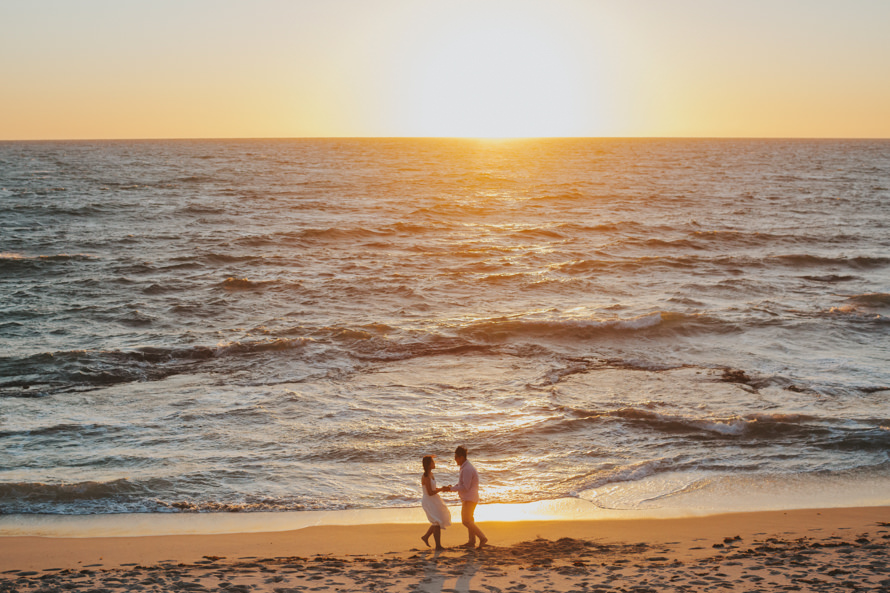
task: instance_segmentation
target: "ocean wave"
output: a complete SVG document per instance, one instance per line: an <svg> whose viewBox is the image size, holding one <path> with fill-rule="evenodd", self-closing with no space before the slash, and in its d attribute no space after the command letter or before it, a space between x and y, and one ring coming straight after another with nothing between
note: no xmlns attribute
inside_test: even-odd
<svg viewBox="0 0 890 593"><path fill-rule="evenodd" d="M218 501L196 492L202 489L197 482L188 477L178 484L162 478L152 478L144 480L132 480L125 478L106 481L89 481L65 483L18 482L0 483L0 514L86 514L174 512L228 512L285 511L324 509L323 500L317 504L307 503L294 497L272 498L259 496L237 497L243 500ZM158 495L182 489L187 491L196 490L195 494L187 495L183 494L171 500Z"/></svg>
<svg viewBox="0 0 890 593"><path fill-rule="evenodd" d="M617 220L619 221L603 222L596 224L588 224L573 222L558 224L552 227L557 230L561 235L575 237L591 234L601 235L602 234L613 234L621 232L625 233L633 231L641 233L650 232L652 229L640 221L632 220Z"/></svg>
<svg viewBox="0 0 890 593"><path fill-rule="evenodd" d="M890 265L890 257L864 256L855 256L851 257L839 256L834 257L805 254L790 254L767 257L767 261L800 268L811 267L819 267L842 266L849 267L855 269L872 269L884 267Z"/></svg>
<svg viewBox="0 0 890 593"><path fill-rule="evenodd" d="M98 260L98 256L80 253L71 254L65 253L46 255L27 255L10 252L0 253L0 271L30 270L31 268L45 264L63 263L82 261Z"/></svg>
<svg viewBox="0 0 890 593"><path fill-rule="evenodd" d="M647 426L663 432L680 433L696 431L700 431L724 435L741 435L749 429L749 421L743 418L698 418L656 413L652 411L629 407L607 413L603 416L641 422Z"/></svg>
<svg viewBox="0 0 890 593"><path fill-rule="evenodd" d="M844 236L838 236L830 239L820 236L803 236L799 234L778 234L759 231L721 230L695 230L682 237L672 239L635 237L622 240L618 244L629 247L640 247L648 249L676 248L695 250L715 250L734 248L761 248L765 245L797 245L804 244L823 245L827 242L833 242L842 243L852 238ZM671 234L677 230L668 228L659 230L665 234ZM647 234L651 234L651 229L647 229Z"/></svg>
<svg viewBox="0 0 890 593"><path fill-rule="evenodd" d="M862 311L859 307L849 306L832 307L826 311L829 316L841 316L853 321L872 323L885 324L890 323L890 317L875 313Z"/></svg>
<svg viewBox="0 0 890 593"><path fill-rule="evenodd" d="M786 240L790 240L796 242L801 239L796 235L779 235L762 232L748 232L733 230L709 230L707 231L694 231L688 236L699 245L702 243L715 244L720 247L761 246L767 243L772 244Z"/></svg>
<svg viewBox="0 0 890 593"><path fill-rule="evenodd" d="M190 286L185 283L172 281L172 282L153 283L142 289L142 293L148 295L159 295L174 292L180 292L189 288Z"/></svg>
<svg viewBox="0 0 890 593"><path fill-rule="evenodd" d="M849 275L828 274L826 275L809 275L801 276L801 278L812 282L829 283L834 283L847 282L859 279L859 276Z"/></svg>
<svg viewBox="0 0 890 593"><path fill-rule="evenodd" d="M238 341L225 343L218 345L214 351L214 356L217 357L229 355L250 354L262 352L283 351L287 351L302 348L314 341L310 338L302 337L300 338L277 338L268 340Z"/></svg>
<svg viewBox="0 0 890 593"><path fill-rule="evenodd" d="M330 227L328 228L312 228L299 231L294 233L295 237L317 241L335 241L361 239L377 238L384 234L378 230L359 227L340 228L338 227Z"/></svg>
<svg viewBox="0 0 890 593"><path fill-rule="evenodd" d="M589 197L591 196L584 191L583 186L575 183L562 183L560 184L549 184L546 186L538 188L539 194L529 197L529 201L539 200L543 201L564 200L568 200L572 201Z"/></svg>
<svg viewBox="0 0 890 593"><path fill-rule="evenodd" d="M306 347L315 346L312 356L325 356L328 360L339 359L367 362L381 362L444 355L475 353L494 354L525 344L564 346L569 344L636 336L659 337L735 331L735 325L708 316L663 311L628 318L578 319L507 317L467 321L444 321L431 328L409 330L378 323L350 326L294 326L263 332L265 336L223 341L216 344L173 347L147 346L129 349L56 351L25 356L0 358L0 375L11 378L0 382L0 388L20 388L38 384L53 391L81 385L100 386L133 381L154 381L185 372L221 365L227 374L253 368L256 354L294 356L293 352L300 352L299 357L308 361ZM155 317L133 312L118 321L131 325L146 326L155 322ZM256 284L242 280L234 280L242 291L254 288ZM186 313L204 311L208 304L184 309Z"/></svg>
<svg viewBox="0 0 890 593"><path fill-rule="evenodd" d="M513 231L513 232L508 235L515 238L524 239L566 239L567 235L554 228L542 227L531 227Z"/></svg>
<svg viewBox="0 0 890 593"><path fill-rule="evenodd" d="M642 461L625 465L610 464L571 478L565 481L562 486L571 496L577 496L584 491L591 490L610 484L641 480L662 472L688 469L689 464L680 463L676 459L665 457Z"/></svg>
<svg viewBox="0 0 890 593"><path fill-rule="evenodd" d="M261 289L270 285L270 284L274 284L274 281L252 281L247 278L241 278L229 277L222 283L222 287L226 290L231 291L244 290Z"/></svg>
<svg viewBox="0 0 890 593"><path fill-rule="evenodd" d="M353 358L367 362L382 362L420 358L431 356L469 354L473 353L482 354L496 353L497 349L488 345L478 344L457 338L441 336L421 340L403 341L390 340L385 338L369 340L354 346L350 353Z"/></svg>
<svg viewBox="0 0 890 593"><path fill-rule="evenodd" d="M43 219L54 218L64 219L68 217L74 218L91 217L99 218L103 215L126 209L125 205L109 203L78 203L61 200L59 202L35 200L21 203L3 210L39 217ZM49 196L54 193L67 192L67 188L49 188L47 189L22 192L19 196L25 198L32 196Z"/></svg>
<svg viewBox="0 0 890 593"><path fill-rule="evenodd" d="M180 184L197 184L217 181L217 179L210 175L187 175L170 180L167 183L177 186Z"/></svg>
<svg viewBox="0 0 890 593"><path fill-rule="evenodd" d="M604 495L611 498L613 494L623 498L630 494L630 499L634 498L633 491L620 486L617 490L612 486L633 482L638 483L650 481L645 490L647 497L636 502L649 502L697 489L708 482L706 476L717 477L756 475L764 469L760 464L750 463L745 467L705 462L695 459L665 456L626 464L606 463L592 470L567 479L553 488L555 495L582 497L597 504L597 497ZM876 465L868 464L841 469L816 471L808 475L828 476L849 476L851 472L869 475L876 471L886 471L887 461ZM651 483L650 479L665 475L667 483ZM872 443L876 447L887 444L885 440L880 443ZM804 477L808 474L795 473L791 476ZM605 488L605 492L591 492Z"/></svg>
<svg viewBox="0 0 890 593"><path fill-rule="evenodd" d="M171 348L145 347L128 350L83 350L50 352L33 355L22 358L6 357L0 358L0 375L17 378L0 381L0 390L17 389L14 395L36 397L33 393L18 393L22 388L27 389L33 385L46 392L53 392L76 386L100 386L137 381L150 381L159 380L193 369L197 365L218 359L254 355L260 353L297 350L312 342L312 338L300 337L222 342L214 346L198 346Z"/></svg>
<svg viewBox="0 0 890 593"><path fill-rule="evenodd" d="M652 271L659 267L673 270L714 269L726 270L761 265L756 259L734 256L699 256L695 255L675 256L668 256L664 255L652 256L628 257L626 253L614 254L602 250L594 252L595 258L572 260L551 265L549 269L569 275L588 275L604 273L628 273L640 271Z"/></svg>
<svg viewBox="0 0 890 593"><path fill-rule="evenodd" d="M25 499L42 498L60 500L67 500L90 499L123 493L128 493L142 491L141 487L125 478L106 482L92 481L53 484L22 482L0 482L0 499L7 498L18 498Z"/></svg>
<svg viewBox="0 0 890 593"><path fill-rule="evenodd" d="M116 321L121 324L132 327L143 327L152 325L158 319L153 316L144 313L137 310L135 310L116 318Z"/></svg>
<svg viewBox="0 0 890 593"><path fill-rule="evenodd" d="M614 337L657 329L661 331L674 332L685 334L703 332L726 332L735 330L734 325L703 314L687 314L676 312L664 311L645 314L629 318L599 319L540 319L517 317L505 317L480 320L465 324L456 328L458 335L466 336L485 341L501 341L513 339L536 338L586 340L602 336Z"/></svg>
<svg viewBox="0 0 890 593"><path fill-rule="evenodd" d="M221 263L227 264L236 263L249 263L261 260L263 256L251 253L242 255L229 253L215 252L207 252L192 256L183 256L174 258L170 261L176 262L173 267L175 268L179 265L192 266L196 264L209 264L213 265Z"/></svg>
<svg viewBox="0 0 890 593"><path fill-rule="evenodd" d="M415 237L435 232L441 230L440 225L426 225L404 222L399 222L375 228L368 228L360 226L330 227L311 228L267 234L242 237L235 240L235 244L246 247L310 245L329 242L333 243L354 240L370 240L391 237L406 236Z"/></svg>
<svg viewBox="0 0 890 593"><path fill-rule="evenodd" d="M890 307L890 294L886 293L865 293L848 297L847 301L852 304L859 306L874 308L879 308Z"/></svg>
<svg viewBox="0 0 890 593"><path fill-rule="evenodd" d="M845 267L857 270L876 269L890 265L890 257L825 257L809 255L790 255L759 257L751 255L729 255L703 254L669 255L661 254L632 256L623 249L628 246L628 242L615 242L593 252L594 257L566 261L549 265L551 270L572 275L585 275L616 272L654 271L658 269L677 270L717 270L724 274L727 270L754 270L781 266L798 268ZM658 238L634 240L638 246L645 247L648 252L661 252L680 247L705 252L694 243L684 239L670 240ZM833 282L846 281L856 277L833 275L829 277L813 276L804 276L804 278L827 278L819 281Z"/></svg>
<svg viewBox="0 0 890 593"><path fill-rule="evenodd" d="M105 435L116 430L116 427L106 425L94 424L82 424L62 423L38 428L19 430L12 430L0 431L0 438L6 438L16 436L43 437L61 437L63 438Z"/></svg>
<svg viewBox="0 0 890 593"><path fill-rule="evenodd" d="M409 214L411 218L421 217L440 224L444 223L444 219L450 222L457 222L475 219L484 220L494 214L502 212L501 204L493 202L488 203L483 201L463 201L459 202L442 202L436 205L419 208Z"/></svg>
<svg viewBox="0 0 890 593"><path fill-rule="evenodd" d="M227 210L222 207L196 203L194 204L190 204L180 209L179 213L202 215L217 215L226 214Z"/></svg>
<svg viewBox="0 0 890 593"><path fill-rule="evenodd" d="M866 293L852 296L846 298L846 304L831 307L825 313L829 316L841 316L853 321L868 322L883 324L890 323L890 294L884 293Z"/></svg>
<svg viewBox="0 0 890 593"><path fill-rule="evenodd" d="M90 481L67 483L11 482L0 483L0 514L27 513L80 514L86 512L133 512L149 510L139 501L151 493L152 488L140 483L123 478L109 481ZM160 484L156 478L154 488L169 487L169 483Z"/></svg>
<svg viewBox="0 0 890 593"><path fill-rule="evenodd" d="M126 478L104 481L88 481L64 483L16 482L0 483L0 514L57 514L72 515L128 513L158 513L239 512L327 510L345 505L322 500L313 501L291 496L272 498L259 495L246 496L237 494L227 501L214 500L212 495L200 493L203 488L188 477L185 481L178 484L162 478L151 478L144 480L133 480ZM186 491L177 496L173 493L177 490Z"/></svg>
<svg viewBox="0 0 890 593"><path fill-rule="evenodd" d="M647 239L641 238L632 238L628 239L623 239L609 244L610 247L620 246L622 248L640 248L657 251L666 250L689 249L699 249L698 245L693 239L683 238L673 239L651 238Z"/></svg>
<svg viewBox="0 0 890 593"><path fill-rule="evenodd" d="M890 433L883 424L868 429L852 430L845 430L828 438L815 439L811 445L820 449L829 451L885 453L890 450Z"/></svg>
<svg viewBox="0 0 890 593"><path fill-rule="evenodd" d="M561 432L567 430L574 430L577 424L598 423L617 419L635 424L639 427L672 434L703 433L718 436L760 438L767 439L780 436L824 436L832 434L840 435L842 428L832 422L812 415L785 413L758 413L726 417L699 417L677 414L668 414L640 407L628 406L612 410L596 411L568 408L561 409L567 416L556 425L549 428L550 432Z"/></svg>

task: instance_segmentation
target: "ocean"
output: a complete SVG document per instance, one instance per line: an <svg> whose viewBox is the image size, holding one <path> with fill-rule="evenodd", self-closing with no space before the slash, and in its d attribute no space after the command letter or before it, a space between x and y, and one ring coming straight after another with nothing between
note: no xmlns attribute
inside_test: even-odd
<svg viewBox="0 0 890 593"><path fill-rule="evenodd" d="M603 510L723 509L890 503L890 141L645 139L557 139L497 141L444 139L0 142L0 513L11 515L343 510L420 507L421 456L437 454L439 484L454 483L453 448L464 444L480 473L482 502L518 503L573 499Z"/></svg>

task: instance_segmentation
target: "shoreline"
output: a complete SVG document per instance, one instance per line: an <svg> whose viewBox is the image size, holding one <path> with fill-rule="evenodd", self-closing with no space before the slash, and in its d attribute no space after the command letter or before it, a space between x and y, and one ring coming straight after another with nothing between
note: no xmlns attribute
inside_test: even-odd
<svg viewBox="0 0 890 593"><path fill-rule="evenodd" d="M708 487L676 492L669 490L676 486L668 473L668 495L660 494L667 487L659 483L650 484L644 479L616 490L613 485L589 491L584 496L555 498L522 503L489 503L479 505L476 510L476 522L564 521L594 521L656 519L680 519L730 514L815 509L890 507L890 475L846 476L842 479L818 480L811 476L798 476L793 479L767 478L759 482L727 476L709 481ZM283 532L318 526L353 526L387 524L425 524L427 520L420 504L403 507L327 510L228 512L142 512L73 515L55 514L0 514L0 538L14 536L60 537L66 538L209 535ZM452 519L460 516L460 506L449 503ZM637 505L632 502L648 498L657 503ZM667 505L661 500L670 496Z"/></svg>
<svg viewBox="0 0 890 593"><path fill-rule="evenodd" d="M419 505L408 507L344 510L308 511L212 512L126 513L95 515L12 514L0 516L0 537L27 536L54 538L133 537L199 535L220 535L238 533L270 533L326 526L356 526L390 524L427 524L427 518ZM726 514L705 508L672 507L652 509L614 509L602 508L587 500L575 498L561 498L523 503L492 503L478 505L475 515L477 522L588 521L687 518ZM447 504L453 519L460 516L461 506ZM783 507L759 510L788 510ZM857 507L883 505L856 504ZM738 509L732 512L747 512L749 509Z"/></svg>
<svg viewBox="0 0 890 593"><path fill-rule="evenodd" d="M274 590L277 583L293 588L293 583L328 587L314 590L332 590L350 586L372 588L368 582L394 590L443 590L423 588L436 580L465 579L471 569L470 586L478 589L480 581L503 591L507 582L528 581L529 574L558 589L562 582L611 578L632 579L634 571L650 581L658 574L669 580L675 577L699 578L689 572L698 568L722 575L718 580L729 580L734 571L748 570L754 579L781 572L777 587L795 586L792 582L836 569L835 577L858 579L874 590L890 585L890 506L728 513L701 517L602 519L602 520L479 522L491 545L477 552L454 547L465 541L466 531L458 523L443 533L443 542L449 549L438 554L424 547L419 538L425 526L416 523L310 526L295 531L141 537L48 538L35 536L0 536L0 590L9 582L20 590L76 581L94 587L127 579L194 580L192 590L220 586L219 583L257 584L261 590ZM146 587L133 580L128 591ZM818 565L804 570L807 565L818 560ZM825 584L838 580L828 575Z"/></svg>

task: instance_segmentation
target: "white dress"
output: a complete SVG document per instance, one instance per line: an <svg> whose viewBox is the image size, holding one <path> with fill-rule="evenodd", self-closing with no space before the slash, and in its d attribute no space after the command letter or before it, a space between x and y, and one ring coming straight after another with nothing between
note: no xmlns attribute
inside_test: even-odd
<svg viewBox="0 0 890 593"><path fill-rule="evenodd" d="M422 507L425 512L428 519L432 524L437 525L444 529L452 524L449 510L438 494L429 495L425 487L422 487ZM435 478L431 476L430 479L432 490L437 489Z"/></svg>

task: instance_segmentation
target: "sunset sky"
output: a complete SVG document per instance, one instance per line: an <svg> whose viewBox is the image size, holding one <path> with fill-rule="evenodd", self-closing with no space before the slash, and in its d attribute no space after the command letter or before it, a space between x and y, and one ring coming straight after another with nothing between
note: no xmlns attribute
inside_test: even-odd
<svg viewBox="0 0 890 593"><path fill-rule="evenodd" d="M236 2L231 0L1 0L0 5L0 139L189 138L375 136L519 136L890 137L890 1L884 0L669 0L470 0L257 0Z"/></svg>

